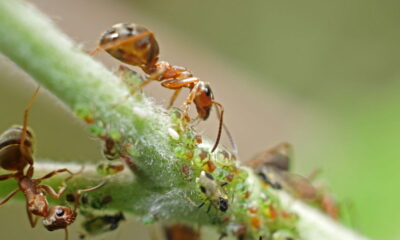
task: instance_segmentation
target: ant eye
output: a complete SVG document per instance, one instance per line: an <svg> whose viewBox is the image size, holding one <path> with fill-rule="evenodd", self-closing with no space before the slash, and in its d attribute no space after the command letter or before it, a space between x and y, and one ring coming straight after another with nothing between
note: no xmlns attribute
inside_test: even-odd
<svg viewBox="0 0 400 240"><path fill-rule="evenodd" d="M56 215L59 217L63 216L65 212L64 211L63 209L57 209L56 211Z"/></svg>
<svg viewBox="0 0 400 240"><path fill-rule="evenodd" d="M210 86L207 84L206 84L203 89L205 94L207 94L205 95L212 98L212 99L214 98L213 93Z"/></svg>

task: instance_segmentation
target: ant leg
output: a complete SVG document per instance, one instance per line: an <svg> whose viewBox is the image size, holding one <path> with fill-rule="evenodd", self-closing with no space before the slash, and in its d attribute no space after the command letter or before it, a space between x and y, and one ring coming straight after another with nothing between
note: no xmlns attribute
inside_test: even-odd
<svg viewBox="0 0 400 240"><path fill-rule="evenodd" d="M197 93L200 83L199 85L200 81L201 80L196 77L189 77L191 78L179 79L181 80L171 79L167 79L162 81L161 84L162 86L167 88L176 90L176 91L172 97L170 103L170 108L172 105L179 93L178 90L184 88L182 87L187 87L191 84L195 84L195 85L191 90L184 104L185 107L183 116L186 116L188 111L188 107L193 101Z"/></svg>
<svg viewBox="0 0 400 240"><path fill-rule="evenodd" d="M34 166L32 165L30 165L27 171L27 172L26 176L30 178L30 180L33 176L34 170Z"/></svg>
<svg viewBox="0 0 400 240"><path fill-rule="evenodd" d="M197 92L198 94L198 90L200 85L200 81L198 82L197 82L195 86L193 88L189 94L189 95L185 101L183 105L184 105L184 111L183 109L184 113L183 116L186 116L188 113L190 104L194 101L194 97L195 99Z"/></svg>
<svg viewBox="0 0 400 240"><path fill-rule="evenodd" d="M209 204L207 211L207 213L209 213L211 209L211 204Z"/></svg>
<svg viewBox="0 0 400 240"><path fill-rule="evenodd" d="M89 56L93 56L102 50L104 50L100 47L99 47L95 48L95 49L91 51L87 50L84 50L84 52L86 52Z"/></svg>
<svg viewBox="0 0 400 240"><path fill-rule="evenodd" d="M39 185L38 188L43 190L45 191L54 198L58 200L65 191L67 187L64 181L63 180L63 185L60 189L58 193L51 187L47 185Z"/></svg>
<svg viewBox="0 0 400 240"><path fill-rule="evenodd" d="M180 89L176 89L170 100L168 107L169 110L173 105L175 101L182 89L183 88L178 88Z"/></svg>
<svg viewBox="0 0 400 240"><path fill-rule="evenodd" d="M7 202L9 200L16 194L21 190L19 189L17 189L7 195L4 199L0 201L0 206L1 206Z"/></svg>
<svg viewBox="0 0 400 240"><path fill-rule="evenodd" d="M55 170L51 172L40 178L33 180L38 183L42 182L42 181L50 178L57 174L65 172L69 173L70 175L69 177L64 180L67 181L75 175L79 174L84 169L82 169L76 173L71 172L69 169L65 168L61 169Z"/></svg>
<svg viewBox="0 0 400 240"><path fill-rule="evenodd" d="M149 78L144 81L137 87L131 91L131 94L135 93L136 91L141 89L145 86L149 84L151 82L155 80L153 79Z"/></svg>
<svg viewBox="0 0 400 240"><path fill-rule="evenodd" d="M315 169L310 173L309 174L306 178L310 181L314 181L315 180L317 176L321 174L322 170L321 168L316 168L318 169Z"/></svg>
<svg viewBox="0 0 400 240"><path fill-rule="evenodd" d="M0 181L6 180L15 176L15 174L3 174L5 175L0 175Z"/></svg>
<svg viewBox="0 0 400 240"><path fill-rule="evenodd" d="M28 219L32 228L34 228L36 225L38 221L39 217L40 216L35 216L35 218L33 218L32 214L29 210L28 208L28 204L26 204L26 209L28 217Z"/></svg>
<svg viewBox="0 0 400 240"><path fill-rule="evenodd" d="M214 152L216 149L219 143L222 131L223 122L224 110L223 106L219 103L215 101L212 102L212 103L220 108L220 120L218 132L217 136L216 141L211 151L212 152Z"/></svg>
<svg viewBox="0 0 400 240"><path fill-rule="evenodd" d="M63 193L64 193L67 188L67 186L66 182L71 179L74 175L79 174L83 169L83 168L78 172L77 173L73 173L67 169L66 168L62 169L59 169L51 172L41 178L33 180L37 183L39 183L44 180L50 178L58 173L67 172L71 175L62 181L62 186L59 191L58 193L51 187L47 185L39 185L38 188L42 189L56 199L59 199Z"/></svg>
<svg viewBox="0 0 400 240"><path fill-rule="evenodd" d="M24 111L24 117L23 126L20 143L20 151L23 157L24 155L25 157L25 143L27 132L27 128L29 115L29 111L31 108L37 96L40 89L40 85L39 87L37 87L30 101ZM33 165L33 161L31 158L27 158L28 161L30 165Z"/></svg>

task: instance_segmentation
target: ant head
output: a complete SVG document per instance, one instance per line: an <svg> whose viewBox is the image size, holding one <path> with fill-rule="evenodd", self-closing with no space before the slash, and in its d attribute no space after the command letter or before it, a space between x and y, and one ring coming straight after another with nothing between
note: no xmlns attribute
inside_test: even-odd
<svg viewBox="0 0 400 240"><path fill-rule="evenodd" d="M196 96L195 96L194 100L193 100L196 106L197 111L201 119L205 120L209 117L214 98L210 85L206 83L200 81L199 85Z"/></svg>
<svg viewBox="0 0 400 240"><path fill-rule="evenodd" d="M158 61L159 47L157 42L152 32L151 32L146 28L142 26L134 24L124 24L120 23L115 25L110 29L104 32L99 42L99 46L114 57L125 63L136 66L143 67L151 67Z"/></svg>
<svg viewBox="0 0 400 240"><path fill-rule="evenodd" d="M59 206L55 206L50 208L48 213L43 220L43 223L47 230L51 231L59 229L65 229L66 227L74 222L77 214L76 211L71 210L69 207Z"/></svg>

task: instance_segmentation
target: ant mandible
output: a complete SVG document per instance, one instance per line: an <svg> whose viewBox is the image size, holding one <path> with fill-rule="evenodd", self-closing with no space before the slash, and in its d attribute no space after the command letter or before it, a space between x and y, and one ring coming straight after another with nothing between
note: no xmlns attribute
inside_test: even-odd
<svg viewBox="0 0 400 240"><path fill-rule="evenodd" d="M75 193L75 200L73 209L63 206L54 206L50 207L45 194L47 193L56 199L59 199L66 189L66 182L75 174L65 168L59 169L51 172L42 177L36 179L32 179L34 171L33 162L34 142L35 138L31 129L27 127L29 111L39 91L38 87L24 112L24 119L23 126L16 125L11 127L0 136L0 165L3 169L17 172L8 174L0 175L0 181L14 177L18 184L18 188L7 195L4 199L0 201L0 207L4 204L19 192L24 194L26 201L26 209L29 221L32 228L36 226L39 217L44 217L43 222L44 226L50 231L61 229L65 229L65 239L68 239L68 235L67 226L73 223L77 215L77 208L79 204L79 198L81 194L96 190L104 185L104 182L97 186L91 188L79 190ZM71 175L63 181L62 186L58 193L50 186L40 184L41 182L63 172L67 172ZM24 174L24 169L29 163L29 167Z"/></svg>
<svg viewBox="0 0 400 240"><path fill-rule="evenodd" d="M160 81L162 86L171 89L176 90L170 100L168 108L171 108L183 87L187 88L191 91L184 103L184 113L187 114L190 104L194 103L198 113L198 117L203 120L208 120L212 106L215 105L219 108L219 126L216 141L211 151L214 152L217 147L220 139L223 126L229 136L230 135L223 123L224 108L219 102L215 101L210 85L196 77L186 68L179 66L171 65L165 61L159 61L159 47L153 33L146 28L136 24L124 24L120 23L115 25L110 29L104 32L99 42L99 47L89 54L93 55L100 50L104 50L112 56L125 63L139 67L150 76L137 88L140 89L152 81Z"/></svg>

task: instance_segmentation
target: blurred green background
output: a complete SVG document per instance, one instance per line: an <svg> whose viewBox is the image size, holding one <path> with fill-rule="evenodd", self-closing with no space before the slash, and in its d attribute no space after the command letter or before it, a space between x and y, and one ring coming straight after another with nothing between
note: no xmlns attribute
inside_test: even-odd
<svg viewBox="0 0 400 240"><path fill-rule="evenodd" d="M351 216L351 225L358 231L374 239L400 239L400 205L399 187L400 149L397 145L400 138L400 111L398 107L400 84L400 70L398 66L400 58L400 1L357 0L317 1L281 1L261 0L257 1L219 0L186 1L182 0L131 0L108 1L104 0L79 1L31 0L34 4L51 17L59 27L87 49L93 49L101 32L117 22L134 22L143 24L156 33L160 46L162 59L187 67L203 80L211 82L217 100L224 104L226 111L226 121L238 144L240 159L245 160L280 141L287 140L295 145L295 170L305 175L318 167L323 170L321 177L346 207ZM38 158L48 158L63 161L95 161L101 158L99 144L90 138L81 124L77 121L51 96L43 91L33 110L30 124L38 135ZM10 124L22 122L22 110L32 93L35 85L28 77L4 58L0 58L0 107L3 113L0 119L0 129L6 129ZM9 209L0 208L0 229L5 229L8 214L13 215L26 231L30 232L23 205ZM164 104L172 93L155 83L145 88L145 92ZM199 129L211 137L215 135L217 121L215 117L199 125ZM116 68L119 63L103 53L96 56L112 68ZM110 239L125 239L121 233ZM130 227L119 232L130 231Z"/></svg>

